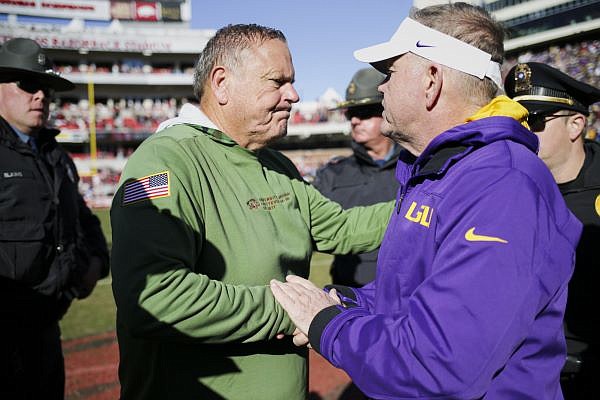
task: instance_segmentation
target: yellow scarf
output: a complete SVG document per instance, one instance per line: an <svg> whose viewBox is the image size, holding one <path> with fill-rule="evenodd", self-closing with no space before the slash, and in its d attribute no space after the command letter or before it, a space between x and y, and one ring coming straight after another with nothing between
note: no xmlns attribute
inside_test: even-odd
<svg viewBox="0 0 600 400"><path fill-rule="evenodd" d="M491 100L491 102L487 104L466 120L468 122L492 116L504 116L511 117L520 122L525 128L529 129L527 122L528 110L517 102L504 95L500 95Z"/></svg>

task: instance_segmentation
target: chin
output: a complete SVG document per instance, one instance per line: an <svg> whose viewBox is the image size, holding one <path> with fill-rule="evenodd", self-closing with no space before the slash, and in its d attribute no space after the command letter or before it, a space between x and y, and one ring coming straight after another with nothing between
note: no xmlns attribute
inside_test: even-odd
<svg viewBox="0 0 600 400"><path fill-rule="evenodd" d="M282 120L278 126L278 132L277 137L283 137L287 135L288 127L288 120L286 119L284 120Z"/></svg>
<svg viewBox="0 0 600 400"><path fill-rule="evenodd" d="M273 136L271 141L275 141L280 139L286 136L287 136L287 129L280 131L276 134Z"/></svg>

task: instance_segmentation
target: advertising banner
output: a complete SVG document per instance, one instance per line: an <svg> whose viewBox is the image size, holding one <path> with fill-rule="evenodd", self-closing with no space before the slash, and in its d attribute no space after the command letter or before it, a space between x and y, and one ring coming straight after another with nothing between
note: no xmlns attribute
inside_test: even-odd
<svg viewBox="0 0 600 400"><path fill-rule="evenodd" d="M155 21L159 20L157 3L153 2L139 1L135 1L135 19L139 21Z"/></svg>
<svg viewBox="0 0 600 400"><path fill-rule="evenodd" d="M190 40L190 34L172 35L166 35L143 36L132 34L119 34L101 35L91 32L41 32L22 30L13 34L0 32L0 44L13 37L25 37L35 40L44 48L81 50L110 52L173 53L196 54L210 37L210 34L195 36L195 40Z"/></svg>
<svg viewBox="0 0 600 400"><path fill-rule="evenodd" d="M76 18L92 20L110 20L110 2L106 0L0 0L0 13L58 18Z"/></svg>
<svg viewBox="0 0 600 400"><path fill-rule="evenodd" d="M169 1L169 2L160 2L161 14L161 19L164 21L181 21L181 4L178 2Z"/></svg>
<svg viewBox="0 0 600 400"><path fill-rule="evenodd" d="M133 19L132 7L132 3L128 1L111 1L111 15L113 19L128 20Z"/></svg>

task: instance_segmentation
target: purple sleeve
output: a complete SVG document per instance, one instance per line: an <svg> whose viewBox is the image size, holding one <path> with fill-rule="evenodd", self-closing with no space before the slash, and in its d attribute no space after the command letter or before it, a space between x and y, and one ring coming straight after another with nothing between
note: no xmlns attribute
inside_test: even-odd
<svg viewBox="0 0 600 400"><path fill-rule="evenodd" d="M359 305L366 308L370 311L374 311L375 291L375 281L373 281L368 284L360 288L352 288L356 294L357 300Z"/></svg>

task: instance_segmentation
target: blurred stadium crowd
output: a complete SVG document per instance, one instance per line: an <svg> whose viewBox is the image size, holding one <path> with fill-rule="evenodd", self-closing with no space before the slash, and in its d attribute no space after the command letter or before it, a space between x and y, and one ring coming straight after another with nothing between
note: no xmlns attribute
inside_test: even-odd
<svg viewBox="0 0 600 400"><path fill-rule="evenodd" d="M517 57L507 59L505 63L506 72L517 62L527 62L532 61L550 64L577 79L592 85L596 87L600 87L600 40L588 40L559 46L555 45L539 51L531 50L521 54ZM587 137L591 139L600 140L598 133L600 130L600 103L597 103L592 106L592 110L588 120L588 130Z"/></svg>

